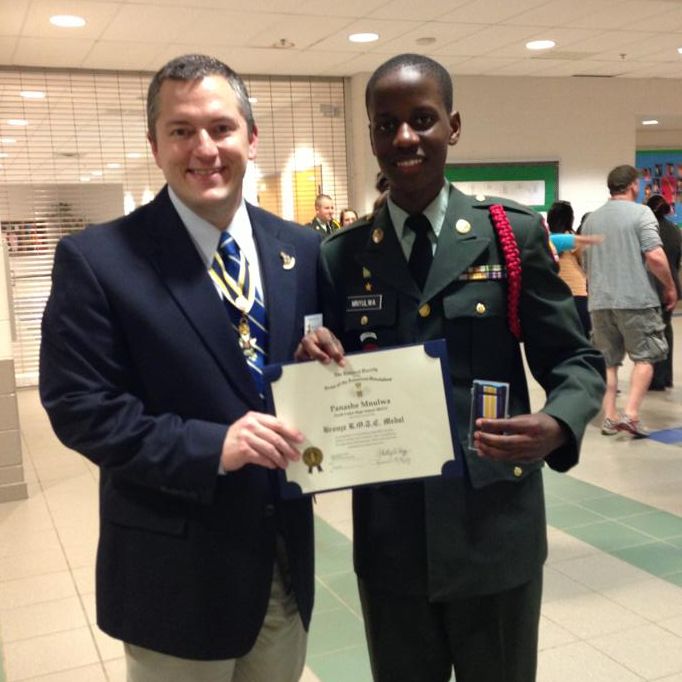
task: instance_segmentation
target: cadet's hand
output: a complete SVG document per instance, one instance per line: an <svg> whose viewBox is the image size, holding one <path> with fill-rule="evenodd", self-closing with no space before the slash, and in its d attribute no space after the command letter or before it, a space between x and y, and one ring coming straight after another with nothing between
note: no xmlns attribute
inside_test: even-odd
<svg viewBox="0 0 682 682"><path fill-rule="evenodd" d="M275 417L264 413L250 411L229 427L223 444L221 459L222 468L226 471L234 471L248 464L256 464L270 469L286 468L288 462L300 459L300 453L296 447L305 440L301 432L286 425Z"/></svg>
<svg viewBox="0 0 682 682"><path fill-rule="evenodd" d="M476 419L477 429L474 433L474 444L480 456L498 460L529 462L542 459L566 442L566 434L556 419L544 413L517 415L508 419Z"/></svg>
<svg viewBox="0 0 682 682"><path fill-rule="evenodd" d="M319 327L303 337L296 350L294 356L297 361L310 360L318 360L324 364L328 364L332 361L336 362L339 366L345 366L344 350L341 343L327 327Z"/></svg>

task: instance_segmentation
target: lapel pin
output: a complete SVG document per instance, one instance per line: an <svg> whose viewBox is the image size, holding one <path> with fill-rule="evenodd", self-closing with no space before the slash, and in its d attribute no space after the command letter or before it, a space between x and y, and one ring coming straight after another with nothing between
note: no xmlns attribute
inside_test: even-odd
<svg viewBox="0 0 682 682"><path fill-rule="evenodd" d="M456 231L461 234L467 234L471 229L471 225L468 220L462 219L458 219L455 225Z"/></svg>
<svg viewBox="0 0 682 682"><path fill-rule="evenodd" d="M362 275L364 279L368 279L371 277L371 273L369 269L365 267L363 267L362 271Z"/></svg>
<svg viewBox="0 0 682 682"><path fill-rule="evenodd" d="M294 268L296 262L295 257L283 251L279 254L282 260L282 265L284 270L290 270Z"/></svg>
<svg viewBox="0 0 682 682"><path fill-rule="evenodd" d="M384 231L380 228L375 228L372 232L371 236L372 240L375 244L378 244L382 242L384 237Z"/></svg>

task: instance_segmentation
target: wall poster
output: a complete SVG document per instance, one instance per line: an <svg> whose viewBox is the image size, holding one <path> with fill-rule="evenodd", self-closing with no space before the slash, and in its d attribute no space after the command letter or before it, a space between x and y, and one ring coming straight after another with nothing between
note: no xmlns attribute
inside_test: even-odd
<svg viewBox="0 0 682 682"><path fill-rule="evenodd" d="M682 149L658 149L656 150L640 150L636 152L636 166L640 174L640 189L638 201L644 204L652 194L661 194L671 206L671 215L667 217L676 224L682 223Z"/></svg>

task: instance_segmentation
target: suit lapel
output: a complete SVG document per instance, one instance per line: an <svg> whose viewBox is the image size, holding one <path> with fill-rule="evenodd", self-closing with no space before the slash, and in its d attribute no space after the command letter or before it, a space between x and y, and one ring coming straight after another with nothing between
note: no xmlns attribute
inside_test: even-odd
<svg viewBox="0 0 682 682"><path fill-rule="evenodd" d="M383 206L372 222L369 232L369 237L364 250L359 252L356 256L356 260L360 265L369 269L372 275L385 281L398 291L417 300L422 296L411 275L387 207Z"/></svg>
<svg viewBox="0 0 682 682"><path fill-rule="evenodd" d="M160 276L164 281L171 295L235 389L248 402L256 406L261 402L232 328L229 316L208 275L204 264L164 189L157 197L151 207L149 222L144 228L151 238L151 258ZM166 332L172 334L174 330L170 329Z"/></svg>
<svg viewBox="0 0 682 682"><path fill-rule="evenodd" d="M269 337L269 347L268 362L281 362L289 359L289 350L295 340L294 335L302 336L303 330L294 328L293 322L296 312L297 286L315 286L315 282L298 282L300 270L297 265L295 248L293 244L281 239L278 221L264 211L247 204L248 211L258 252L261 274L265 291L265 302L268 319Z"/></svg>
<svg viewBox="0 0 682 682"><path fill-rule="evenodd" d="M480 214L475 214L471 207L471 199L452 186L445 219L440 233L434 258L425 287L423 300L427 301L431 299L461 275L467 267L473 264L478 257L489 246L490 242L489 238L478 236L476 228L476 220L480 220ZM456 225L460 219L469 223L470 229L457 229Z"/></svg>

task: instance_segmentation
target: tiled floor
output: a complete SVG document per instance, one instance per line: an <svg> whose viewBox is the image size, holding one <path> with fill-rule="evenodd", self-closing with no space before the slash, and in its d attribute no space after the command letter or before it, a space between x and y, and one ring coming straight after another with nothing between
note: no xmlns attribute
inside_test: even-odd
<svg viewBox="0 0 682 682"><path fill-rule="evenodd" d="M588 428L581 464L567 476L546 472L550 551L545 577L538 680L542 682L682 682L682 445L600 435L596 423ZM125 678L121 646L94 626L94 553L97 531L97 470L85 460L62 447L52 435L33 389L19 394L25 463L31 496L27 501L0 504L0 682L123 682ZM349 494L337 493L317 496L317 597L304 682L369 682L370 678L355 582L351 569L351 532ZM648 395L644 413L648 425L656 429L682 426L682 344L678 340L676 390ZM682 339L682 317L675 319L677 339ZM534 401L539 404L541 393L534 388Z"/></svg>

